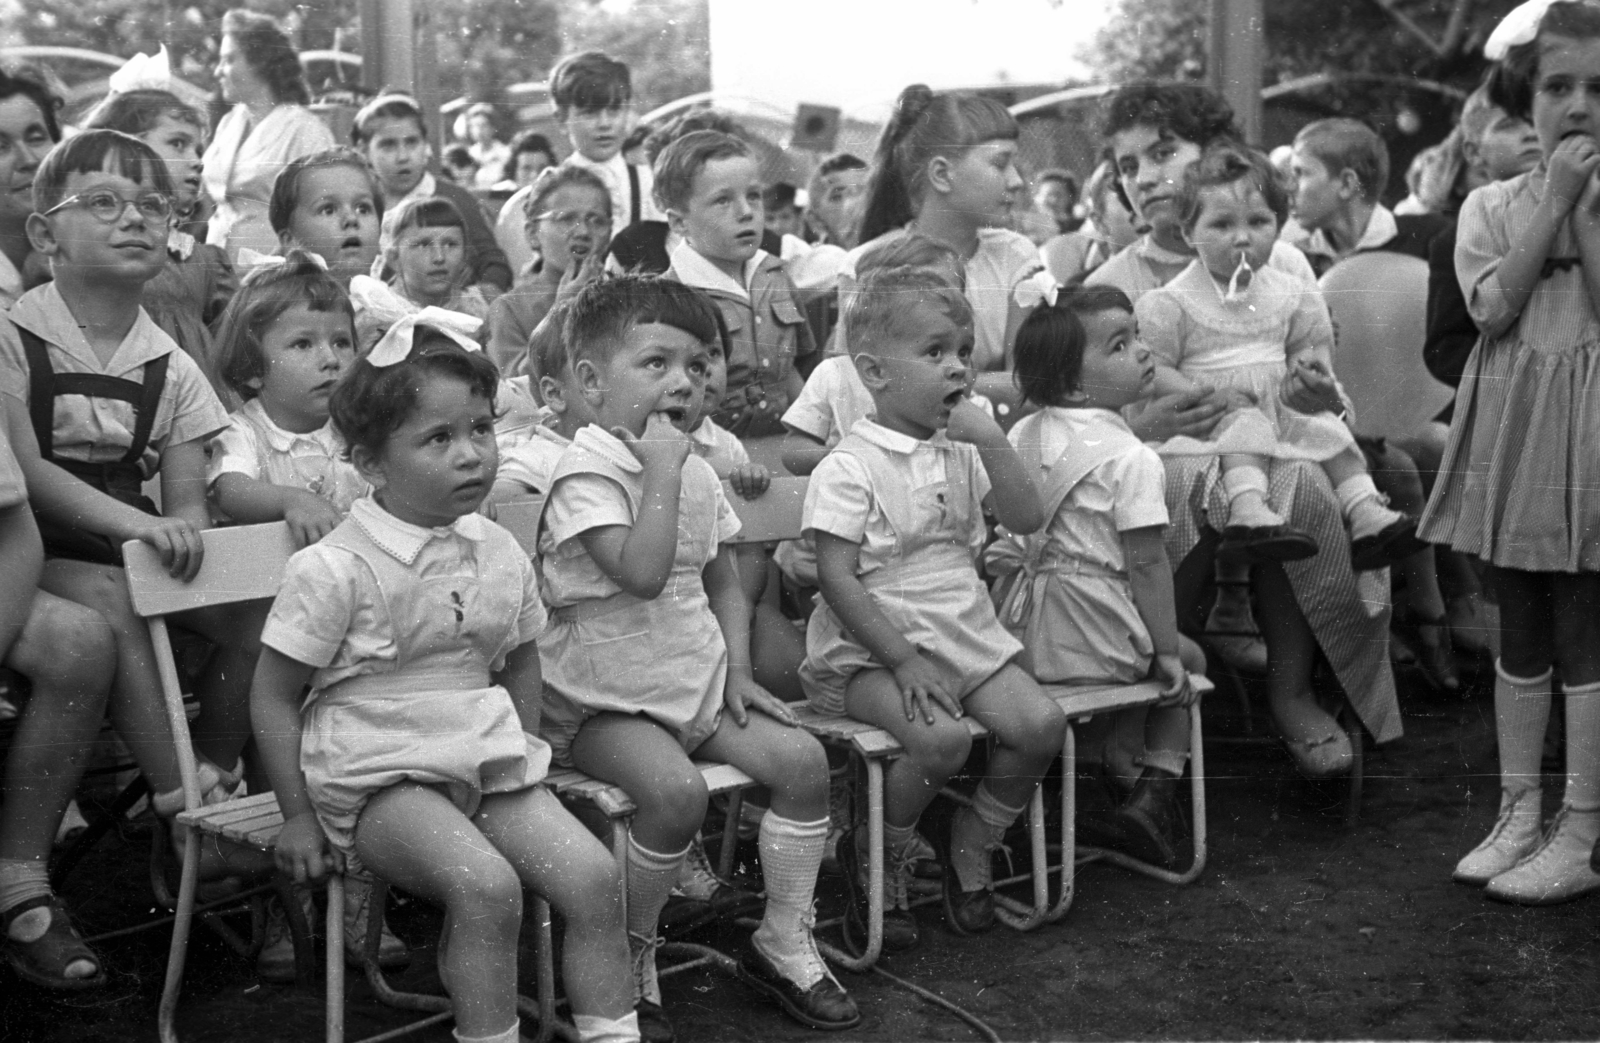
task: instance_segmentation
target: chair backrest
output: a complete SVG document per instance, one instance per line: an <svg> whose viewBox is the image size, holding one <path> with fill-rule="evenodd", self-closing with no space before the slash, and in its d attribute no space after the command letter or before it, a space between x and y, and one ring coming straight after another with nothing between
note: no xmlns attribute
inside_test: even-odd
<svg viewBox="0 0 1600 1043"><path fill-rule="evenodd" d="M287 561L295 549L287 524L273 523L209 529L201 534L206 554L199 573L189 583L170 575L153 547L133 539L123 544L125 571L135 612L142 617L160 616L189 609L276 596L282 581Z"/></svg>
<svg viewBox="0 0 1600 1043"><path fill-rule="evenodd" d="M729 484L724 482L725 495L741 522L741 530L729 543L736 544L765 543L799 538L802 532L801 523L808 479L804 477L780 476L772 479L770 488L761 496L749 501L734 492Z"/></svg>
<svg viewBox="0 0 1600 1043"><path fill-rule="evenodd" d="M546 499L544 496L532 496L496 504L495 509L495 521L512 534L526 554L533 558L537 556L538 527Z"/></svg>
<svg viewBox="0 0 1600 1043"><path fill-rule="evenodd" d="M1365 435L1395 437L1413 433L1451 402L1453 391L1429 374L1424 363L1428 269L1425 261L1385 250L1356 254L1334 265L1319 281L1338 333L1333 359L1335 372L1353 402L1357 432Z"/></svg>

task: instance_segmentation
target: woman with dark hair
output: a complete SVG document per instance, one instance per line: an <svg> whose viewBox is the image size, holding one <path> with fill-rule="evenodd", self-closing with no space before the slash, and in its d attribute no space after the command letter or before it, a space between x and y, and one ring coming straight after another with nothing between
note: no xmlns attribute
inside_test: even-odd
<svg viewBox="0 0 1600 1043"><path fill-rule="evenodd" d="M62 137L58 116L63 101L44 72L27 67L0 68L0 310L8 308L28 286L49 278L46 266L34 259L24 225L33 208L33 178L40 161Z"/></svg>
<svg viewBox="0 0 1600 1043"><path fill-rule="evenodd" d="M1291 563L1251 562L1247 571L1262 610L1257 618L1266 640L1269 695L1279 724L1294 721L1284 741L1304 772L1330 775L1349 768L1353 753L1343 732L1321 709L1312 714L1312 670L1319 647L1364 725L1380 743L1400 737L1402 727L1388 654L1389 598L1381 573L1353 573L1338 499L1320 467L1297 461L1275 460L1268 471L1267 503L1294 527L1311 534L1322 548L1315 557ZM1210 144L1243 141L1228 104L1214 92L1198 85L1139 82L1122 87L1107 101L1102 130L1120 179L1119 188L1147 233L1088 276L1088 284L1116 286L1134 300L1172 280L1193 262L1195 254L1182 232L1178 196L1188 169ZM1163 457L1167 475L1166 496L1171 519L1166 535L1170 559L1183 562L1208 529L1221 531L1228 517L1228 503L1217 478L1215 457ZM1202 391L1156 397L1129 425L1143 441L1161 441L1179 434L1205 438L1226 409L1219 392ZM1316 282L1304 254L1279 241L1266 265L1314 286ZM1196 578L1200 561L1179 566L1181 598L1186 578ZM1231 613L1248 613L1247 599L1228 607ZM1320 716L1320 728L1305 727Z"/></svg>
<svg viewBox="0 0 1600 1043"><path fill-rule="evenodd" d="M226 248L230 261L237 267L239 250L245 246L266 255L279 245L266 216L272 183L281 169L294 159L336 146L330 129L306 107L311 97L294 46L272 18L239 8L225 14L216 76L223 101L233 106L223 117L204 156L204 188L215 207L208 226L207 242Z"/></svg>

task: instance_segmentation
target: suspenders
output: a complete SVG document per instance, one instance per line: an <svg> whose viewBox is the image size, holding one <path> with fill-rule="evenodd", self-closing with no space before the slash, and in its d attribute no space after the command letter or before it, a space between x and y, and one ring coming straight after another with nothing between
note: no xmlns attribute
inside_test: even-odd
<svg viewBox="0 0 1600 1043"><path fill-rule="evenodd" d="M630 192L630 212L629 217L631 223L637 223L642 220L641 201L641 187L640 178L637 167L631 163L626 165L628 173Z"/></svg>
<svg viewBox="0 0 1600 1043"><path fill-rule="evenodd" d="M30 392L30 419L39 445L41 457L102 488L110 473L128 467L137 467L148 443L166 378L169 356L165 355L144 364L142 383L100 374L56 373L51 365L45 344L38 335L24 327L17 326L29 366ZM135 406L136 419L132 442L121 460L107 464L90 464L79 461L54 459L53 447L54 401L57 396L73 394L125 401Z"/></svg>

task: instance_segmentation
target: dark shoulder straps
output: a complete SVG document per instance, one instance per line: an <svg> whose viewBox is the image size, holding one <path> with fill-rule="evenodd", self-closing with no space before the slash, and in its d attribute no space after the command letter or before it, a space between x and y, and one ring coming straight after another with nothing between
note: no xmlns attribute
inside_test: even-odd
<svg viewBox="0 0 1600 1043"><path fill-rule="evenodd" d="M35 332L17 325L29 368L29 411L42 459L53 460L54 399L59 396L72 394L126 401L134 406L136 419L132 441L120 463L132 464L138 462L147 446L167 374L170 356L165 354L144 364L142 384L102 374L73 373L57 374L51 364L45 343Z"/></svg>
<svg viewBox="0 0 1600 1043"><path fill-rule="evenodd" d="M630 191L630 206L629 223L635 223L642 220L641 197L641 182L637 166L627 163Z"/></svg>

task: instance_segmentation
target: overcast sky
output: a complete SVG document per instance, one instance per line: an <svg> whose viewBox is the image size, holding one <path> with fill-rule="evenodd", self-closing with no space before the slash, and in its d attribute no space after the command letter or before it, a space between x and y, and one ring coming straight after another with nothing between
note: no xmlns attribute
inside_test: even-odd
<svg viewBox="0 0 1600 1043"><path fill-rule="evenodd" d="M1105 20L1110 0L714 0L709 0L713 89L753 96L790 111L799 101L831 105L863 118L881 118L901 88L915 81L938 88L1004 83L1056 82L1085 72L1074 56Z"/></svg>

